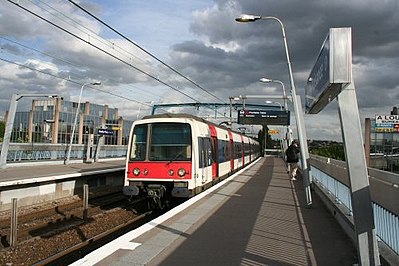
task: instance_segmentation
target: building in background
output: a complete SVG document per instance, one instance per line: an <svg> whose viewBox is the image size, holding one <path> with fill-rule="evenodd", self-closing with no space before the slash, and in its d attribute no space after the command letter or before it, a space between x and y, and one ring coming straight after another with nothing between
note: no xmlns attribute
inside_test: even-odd
<svg viewBox="0 0 399 266"><path fill-rule="evenodd" d="M78 104L77 102L64 101L63 98L59 98L37 99L33 100L31 110L26 112L16 112L11 138L11 142L16 143L41 143L64 144L69 144ZM110 108L106 105L99 105L86 102L87 103L81 104L73 141L74 144L86 144L90 141L95 145L99 140L101 135L98 134L98 128L106 128L113 131L113 134L104 136L104 145L127 145L131 125L132 121L124 121L122 117L118 116L118 108ZM8 118L6 113L5 119Z"/></svg>
<svg viewBox="0 0 399 266"><path fill-rule="evenodd" d="M388 114L379 114L372 118L366 118L365 125L365 139L366 159L369 167L375 168L392 172L399 173L399 121L398 108L393 106L393 110Z"/></svg>

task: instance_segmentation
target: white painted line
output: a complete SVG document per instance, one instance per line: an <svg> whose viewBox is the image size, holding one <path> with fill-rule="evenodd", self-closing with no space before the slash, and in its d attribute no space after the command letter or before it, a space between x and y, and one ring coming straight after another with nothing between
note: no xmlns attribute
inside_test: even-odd
<svg viewBox="0 0 399 266"><path fill-rule="evenodd" d="M125 169L125 167L120 167L116 168L113 168L100 170L90 171L89 170L85 172L79 173L78 172L74 173L59 175L40 177L24 179L22 179L7 181L0 182L0 187L3 187L16 185L29 184L45 182L58 180L72 178L80 177L90 175L100 174L112 172L117 171L121 171Z"/></svg>
<svg viewBox="0 0 399 266"><path fill-rule="evenodd" d="M69 265L72 266L90 266L95 264L102 260L113 253L119 249L123 249L123 247L129 247L132 243L134 247L132 250L141 245L130 241L136 238L152 229L161 224L165 221L184 210L209 194L222 186L240 174L248 168L253 165L261 159L258 159L253 163L242 169L236 173L231 176L208 189L183 203L155 219L144 225L123 235L118 238L85 256L85 257Z"/></svg>

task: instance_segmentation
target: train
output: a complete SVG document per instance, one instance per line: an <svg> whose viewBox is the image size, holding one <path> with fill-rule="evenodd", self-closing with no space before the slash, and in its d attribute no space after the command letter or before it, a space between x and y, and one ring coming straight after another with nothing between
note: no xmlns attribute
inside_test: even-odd
<svg viewBox="0 0 399 266"><path fill-rule="evenodd" d="M223 126L217 125L194 115L166 113L147 116L134 122L131 128L126 159L125 181L123 189L123 194L131 199L139 197L147 197L150 209L157 208L161 209L169 205L173 199L183 199L191 197L199 193L254 161L260 156L260 146L257 140Z"/></svg>

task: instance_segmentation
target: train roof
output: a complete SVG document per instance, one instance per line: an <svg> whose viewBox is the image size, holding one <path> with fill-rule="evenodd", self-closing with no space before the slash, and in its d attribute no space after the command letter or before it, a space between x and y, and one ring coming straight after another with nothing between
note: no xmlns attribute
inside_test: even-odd
<svg viewBox="0 0 399 266"><path fill-rule="evenodd" d="M212 122L208 121L204 119L191 114L183 113L162 113L164 114L159 114L144 116L142 119L142 120L155 118L187 118L191 119L208 124L214 125L216 127L223 128L227 130L229 130L238 134L243 135L249 138L253 139L257 141L255 138L251 137L241 133L241 132L236 131L222 125L218 125Z"/></svg>
<svg viewBox="0 0 399 266"><path fill-rule="evenodd" d="M142 119L160 118L188 118L199 121L204 123L211 124L215 124L202 118L198 117L194 115L183 113L162 113L164 114L159 114L144 116Z"/></svg>

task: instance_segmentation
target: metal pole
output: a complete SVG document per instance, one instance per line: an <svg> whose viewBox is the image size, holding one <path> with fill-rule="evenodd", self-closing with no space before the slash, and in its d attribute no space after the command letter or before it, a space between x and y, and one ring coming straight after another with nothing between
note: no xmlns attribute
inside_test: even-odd
<svg viewBox="0 0 399 266"><path fill-rule="evenodd" d="M83 219L86 220L87 220L88 216L88 206L89 192L89 188L88 184L84 184L83 187Z"/></svg>
<svg viewBox="0 0 399 266"><path fill-rule="evenodd" d="M310 177L309 173L308 162L309 158L305 127L304 124L304 119L302 110L302 106L300 98L297 94L293 76L291 63L289 53L287 41L285 33L284 25L283 25L282 21L275 17L268 17L278 21L281 27L285 50L288 68L290 80L291 88L291 95L293 99L294 106L297 123L298 131L298 135L300 143L302 158L301 160L303 173L304 173L304 183L310 184L309 176ZM313 203L311 198L309 184L304 188L307 192L307 204L310 205Z"/></svg>
<svg viewBox="0 0 399 266"><path fill-rule="evenodd" d="M99 158L101 147L102 146L104 145L104 137L102 134L98 139L97 143L96 152L94 160L96 163L99 159ZM105 129L106 127L104 123L101 126L102 129Z"/></svg>
<svg viewBox="0 0 399 266"><path fill-rule="evenodd" d="M310 171L308 167L310 165L309 160L310 157L308 151L307 142L306 131L304 127L304 120L302 110L301 100L299 95L296 95L294 102L293 100L295 110L295 114L297 123L298 138L300 139L301 161L302 172L303 180L303 184L305 189L305 193L308 207L312 204L312 198L311 191L310 187L311 179Z"/></svg>
<svg viewBox="0 0 399 266"><path fill-rule="evenodd" d="M12 198L11 215L11 219L10 238L10 245L11 247L15 247L17 244L17 230L18 220L17 222L18 215L17 198Z"/></svg>
<svg viewBox="0 0 399 266"><path fill-rule="evenodd" d="M271 82L275 82L281 84L282 86L283 92L284 102L284 106L285 110L288 110L287 101L287 97L285 87L283 82L279 80L271 80Z"/></svg>
<svg viewBox="0 0 399 266"><path fill-rule="evenodd" d="M92 140L90 132L90 127L88 131L87 142L86 158L85 162L88 163L92 163L92 151L91 153L92 145Z"/></svg>
<svg viewBox="0 0 399 266"><path fill-rule="evenodd" d="M347 170L349 175L354 223L358 248L358 254L360 265L380 265L379 258L374 221L374 217L369 184L368 173L363 145L362 133L354 83L353 81L345 87L338 96L339 114L345 150L345 154L347 163Z"/></svg>
<svg viewBox="0 0 399 266"><path fill-rule="evenodd" d="M300 99L297 95L293 76L288 47L284 26L281 20L276 17L267 16L265 17L260 17L263 19L271 19L275 20L279 23L281 27L285 50L290 80L291 88L291 95L293 99L294 106L297 123L298 136L299 138L302 158L301 160L302 170L304 179L305 189L307 192L307 204L311 206L312 202L309 185L311 180L309 180L310 174L308 166L308 162L309 158L307 141L306 137L303 114Z"/></svg>
<svg viewBox="0 0 399 266"><path fill-rule="evenodd" d="M67 153L66 158L64 162L64 164L69 164L70 162L70 158L73 141L76 127L78 115L79 115L81 99L82 98L82 94L84 86L87 85L92 84L90 83L85 83L87 84L83 84L81 87L78 103L76 112L74 122L69 144Z"/></svg>
<svg viewBox="0 0 399 266"><path fill-rule="evenodd" d="M15 94L13 94L11 98L11 101L8 114L5 130L3 139L2 148L0 156L0 168L5 168L7 163L7 158L9 147L11 135L17 107L17 103L18 99L17 99L19 95Z"/></svg>
<svg viewBox="0 0 399 266"><path fill-rule="evenodd" d="M229 97L230 105L230 125L232 125L232 97Z"/></svg>

